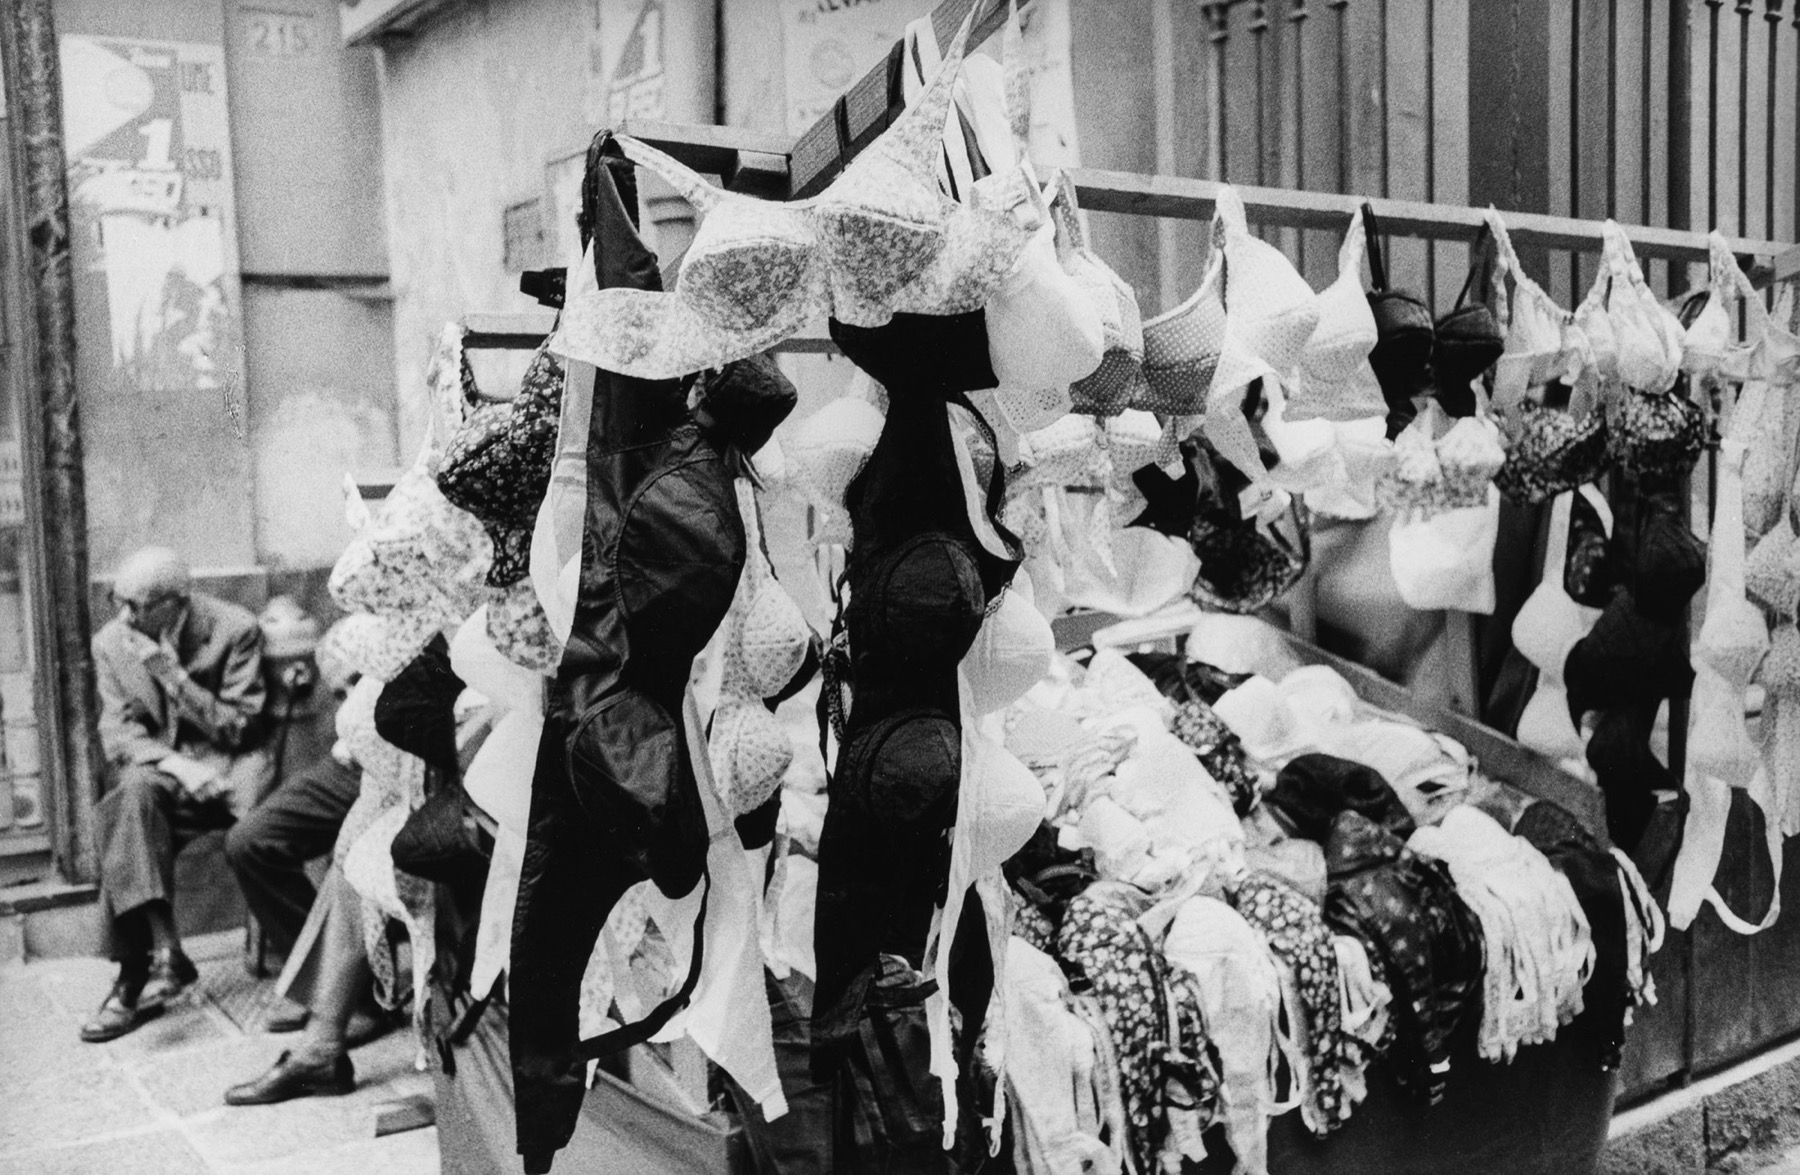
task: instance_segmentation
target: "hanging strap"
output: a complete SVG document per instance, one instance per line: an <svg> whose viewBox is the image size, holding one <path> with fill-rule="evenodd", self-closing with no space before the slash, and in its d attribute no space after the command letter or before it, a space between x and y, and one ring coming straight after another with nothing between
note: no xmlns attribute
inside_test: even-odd
<svg viewBox="0 0 1800 1175"><path fill-rule="evenodd" d="M1494 262L1494 253L1489 249L1492 239L1491 231L1488 223L1484 220L1474 241L1471 245L1470 266L1465 282L1453 307L1453 311L1462 309L1475 283L1477 275L1491 272Z"/></svg>
<svg viewBox="0 0 1800 1175"><path fill-rule="evenodd" d="M694 921L694 939L689 968L680 989L638 1021L578 1042L576 1049L577 1055L585 1059L593 1059L614 1054L647 1041L663 1029L675 1014L687 1006L698 983L703 967L706 915L712 884L709 870L703 870L701 883L704 887Z"/></svg>
<svg viewBox="0 0 1800 1175"><path fill-rule="evenodd" d="M1388 276L1381 242L1378 222L1370 203L1366 201L1360 206L1371 278L1371 287L1374 292L1386 292Z"/></svg>

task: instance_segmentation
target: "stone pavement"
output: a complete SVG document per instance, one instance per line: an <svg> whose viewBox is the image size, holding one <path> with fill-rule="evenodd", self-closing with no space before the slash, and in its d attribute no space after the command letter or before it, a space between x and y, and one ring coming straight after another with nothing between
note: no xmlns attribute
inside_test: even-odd
<svg viewBox="0 0 1800 1175"><path fill-rule="evenodd" d="M242 935L225 934L189 944L203 976L191 1000L124 1038L99 1046L79 1042L76 1030L97 1006L112 982L113 965L97 959L59 959L0 965L0 1175L192 1175L203 1171L215 1175L438 1175L436 1129L417 1129L377 1139L374 1131L377 1109L385 1102L431 1091L430 1075L413 1070L416 1049L408 1032L396 1031L352 1054L360 1087L346 1098L303 1098L277 1106L228 1108L221 1101L225 1087L260 1073L292 1039L255 1031L271 983L248 978L237 949Z"/></svg>

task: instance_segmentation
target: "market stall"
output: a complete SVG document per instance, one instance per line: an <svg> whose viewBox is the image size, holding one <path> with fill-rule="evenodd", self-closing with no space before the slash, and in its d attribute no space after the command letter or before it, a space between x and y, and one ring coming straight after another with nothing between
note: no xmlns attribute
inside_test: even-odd
<svg viewBox="0 0 1800 1175"><path fill-rule="evenodd" d="M452 668L498 715L460 785L494 840L477 924L417 994L420 1030L439 1044L445 1153L510 1154L543 1172L611 1131L635 1142L729 1105L756 1155L800 1152L820 1169L1015 1170L1591 1170L1599 1159L1630 1021L1655 1006L1665 903L1681 928L1708 904L1747 934L1777 919L1716 882L1734 802L1757 807L1773 869L1799 816L1791 553L1800 339L1739 265L1758 245L1666 230L1080 170L1039 178L1020 148L1016 39L1007 7L946 3L785 157L725 129L634 125L596 135L585 160L579 257L533 281L557 319L471 319L435 363L433 436L334 574L334 594L370 618L366 706L408 677L421 640L446 631ZM378 771L345 861L380 934L403 923L423 975L443 910L381 855L434 799L412 762L370 750ZM1207 277L1189 299L1157 316L1087 243L1085 212L1210 220ZM1502 502L1548 522L1508 647L1530 664L1513 738L1486 727L1475 617L1494 613ZM1463 295L1443 317L1387 278L1390 237L1475 242ZM699 219L676 278L638 231L639 182L651 174L690 201ZM1600 280L1580 308L1557 307L1519 260L1517 241L1600 252ZM841 354L859 374L798 426L782 425L799 395L769 354ZM1339 279L1318 292L1250 224L1343 231ZM480 343L537 348L517 398L478 397L459 349ZM1638 253L1708 263L1684 321L1649 292ZM679 1048L706 1085L657 1078L648 1048ZM1684 825L1680 855L1639 870L1673 818ZM963 65L968 46L1001 29L1001 59ZM724 1127L705 1121L687 1153L719 1156ZM1353 644L1388 678L1320 647Z"/></svg>

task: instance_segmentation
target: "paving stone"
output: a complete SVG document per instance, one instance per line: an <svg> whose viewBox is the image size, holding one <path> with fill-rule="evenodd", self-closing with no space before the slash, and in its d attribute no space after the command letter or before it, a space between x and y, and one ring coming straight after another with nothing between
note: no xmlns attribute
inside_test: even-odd
<svg viewBox="0 0 1800 1175"><path fill-rule="evenodd" d="M31 1150L0 1156L0 1175L191 1175L204 1169L202 1160L177 1129L170 1128L150 1132L122 1135L60 1148Z"/></svg>
<svg viewBox="0 0 1800 1175"><path fill-rule="evenodd" d="M232 1038L229 1024L205 1007L201 997L192 998L168 1009L136 1030L103 1046L113 1058L127 1064L149 1057L168 1057L199 1046L216 1043Z"/></svg>
<svg viewBox="0 0 1800 1175"><path fill-rule="evenodd" d="M85 958L35 962L29 966L46 993L66 1014L84 1019L91 1015L108 993L117 974L117 964L105 959Z"/></svg>
<svg viewBox="0 0 1800 1175"><path fill-rule="evenodd" d="M368 1172L379 1172L383 1175L437 1175L440 1169L435 1126L375 1139L370 1139L334 1148L255 1163L212 1167L213 1175L321 1175L326 1172L359 1175Z"/></svg>
<svg viewBox="0 0 1800 1175"><path fill-rule="evenodd" d="M141 1083L149 1096L160 1109L182 1118L222 1108L225 1088L260 1074L274 1061L280 1050L265 1039L220 1034L219 1038L170 1054L150 1052L128 1060L130 1074Z"/></svg>
<svg viewBox="0 0 1800 1175"><path fill-rule="evenodd" d="M229 1107L187 1121L188 1135L212 1169L310 1154L373 1138L377 1102L353 1095L345 1098L304 1098L272 1106Z"/></svg>
<svg viewBox="0 0 1800 1175"><path fill-rule="evenodd" d="M23 992L9 994L8 1001L17 1000L16 1010L0 1018L0 1093L8 1094L22 1087L106 1067L110 1064L100 1047L81 1042L78 1037L80 1021L57 1008L40 990L35 1001ZM35 1003L36 1015L25 1011ZM0 1116L10 1116L10 1112L0 1111Z"/></svg>
<svg viewBox="0 0 1800 1175"><path fill-rule="evenodd" d="M125 1074L113 1068L93 1068L16 1086L6 1092L0 1119L0 1154L11 1154L27 1147L49 1147L77 1143L100 1135L150 1126L157 1120L154 1112Z"/></svg>

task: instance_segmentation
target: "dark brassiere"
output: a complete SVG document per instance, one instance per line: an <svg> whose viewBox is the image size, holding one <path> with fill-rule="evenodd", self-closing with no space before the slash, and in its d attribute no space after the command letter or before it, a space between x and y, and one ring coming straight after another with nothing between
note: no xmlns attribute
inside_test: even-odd
<svg viewBox="0 0 1800 1175"><path fill-rule="evenodd" d="M1387 433L1391 441L1417 416L1413 398L1431 391L1435 330L1429 308L1413 293L1387 289L1388 278L1376 218L1371 206L1365 202L1362 212L1372 286L1367 298L1377 326L1377 342L1368 357L1389 407Z"/></svg>
<svg viewBox="0 0 1800 1175"><path fill-rule="evenodd" d="M1485 301L1468 302L1479 276L1484 287L1493 259L1490 230L1485 221L1471 251L1471 266L1454 308L1436 322L1433 361L1436 398L1447 414L1456 419L1474 414L1477 405L1471 384L1498 360L1505 348L1505 337L1495 316Z"/></svg>

